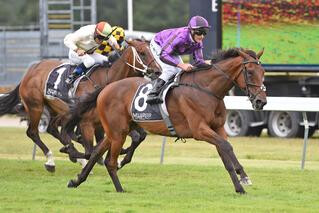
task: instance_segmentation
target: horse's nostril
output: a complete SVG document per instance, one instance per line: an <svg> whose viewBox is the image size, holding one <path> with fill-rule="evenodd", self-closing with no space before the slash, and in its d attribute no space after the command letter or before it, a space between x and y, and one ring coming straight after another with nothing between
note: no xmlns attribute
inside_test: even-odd
<svg viewBox="0 0 319 213"><path fill-rule="evenodd" d="M262 101L258 99L256 101L256 105L258 105L258 106L262 104Z"/></svg>

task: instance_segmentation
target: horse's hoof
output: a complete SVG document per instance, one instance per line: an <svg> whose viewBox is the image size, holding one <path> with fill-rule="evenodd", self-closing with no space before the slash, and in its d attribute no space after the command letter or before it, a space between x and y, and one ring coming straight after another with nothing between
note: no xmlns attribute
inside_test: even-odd
<svg viewBox="0 0 319 213"><path fill-rule="evenodd" d="M102 157L97 160L97 164L102 165L103 167L104 163L103 157Z"/></svg>
<svg viewBox="0 0 319 213"><path fill-rule="evenodd" d="M69 151L69 146L67 145L63 147L59 150L62 154L63 153L69 154L68 149Z"/></svg>
<svg viewBox="0 0 319 213"><path fill-rule="evenodd" d="M68 183L67 187L70 188L75 188L78 186L76 185L74 180L70 180Z"/></svg>
<svg viewBox="0 0 319 213"><path fill-rule="evenodd" d="M246 194L246 192L243 187L238 188L240 189L236 189L236 193L241 194Z"/></svg>
<svg viewBox="0 0 319 213"><path fill-rule="evenodd" d="M69 158L71 162L76 163L77 162L77 158L71 157L69 154Z"/></svg>
<svg viewBox="0 0 319 213"><path fill-rule="evenodd" d="M249 177L243 177L245 178L241 178L240 181L241 184L248 186L252 185L252 182Z"/></svg>
<svg viewBox="0 0 319 213"><path fill-rule="evenodd" d="M47 171L53 173L55 172L55 165L50 165L46 164L44 165Z"/></svg>
<svg viewBox="0 0 319 213"><path fill-rule="evenodd" d="M238 191L235 192L242 195L247 193L246 192L245 190L244 190L240 190Z"/></svg>

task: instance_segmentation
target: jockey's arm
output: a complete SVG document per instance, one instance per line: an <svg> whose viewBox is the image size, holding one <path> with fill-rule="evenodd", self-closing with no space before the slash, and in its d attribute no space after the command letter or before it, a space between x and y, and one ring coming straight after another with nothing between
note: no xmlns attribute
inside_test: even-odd
<svg viewBox="0 0 319 213"><path fill-rule="evenodd" d="M115 36L111 35L108 40L108 42L115 50L120 51L121 47L120 46L117 42L117 40L113 37Z"/></svg>
<svg viewBox="0 0 319 213"><path fill-rule="evenodd" d="M195 62L196 65L205 64L206 64L205 59L204 61L203 55L202 48L198 48L200 49L196 49L193 53L193 58Z"/></svg>
<svg viewBox="0 0 319 213"><path fill-rule="evenodd" d="M76 52L77 52L79 48L78 47L76 44L78 42L82 40L85 40L88 36L89 38L90 31L85 28L86 27L81 27L80 29L76 31L65 36L64 40L64 44L69 48Z"/></svg>
<svg viewBox="0 0 319 213"><path fill-rule="evenodd" d="M183 42L180 40L182 39L177 36L173 41L169 41L172 39L167 39L169 43L162 45L164 46L161 51L160 57L161 61L162 61L167 64L184 69L178 65L181 63L175 58L171 56L174 54L174 50L175 46L176 46L181 42Z"/></svg>

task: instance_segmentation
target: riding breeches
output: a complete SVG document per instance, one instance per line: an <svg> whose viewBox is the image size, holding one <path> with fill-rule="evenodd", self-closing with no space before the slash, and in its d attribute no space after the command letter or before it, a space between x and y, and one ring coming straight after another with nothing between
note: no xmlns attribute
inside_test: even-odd
<svg viewBox="0 0 319 213"><path fill-rule="evenodd" d="M172 77L182 70L181 69L177 67L165 63L160 59L160 55L162 48L152 39L150 43L150 48L153 55L157 63L161 66L162 72L162 74L158 77L161 79L165 81L166 82ZM180 62L182 63L182 60L180 56L172 56L174 57Z"/></svg>
<svg viewBox="0 0 319 213"><path fill-rule="evenodd" d="M71 50L69 50L69 59L71 62L72 63L76 65L83 63L87 69L88 68L89 68L95 64L103 64L103 63L108 61L108 57L105 56L98 53L88 54L86 54L82 56L78 56L78 55L75 51Z"/></svg>

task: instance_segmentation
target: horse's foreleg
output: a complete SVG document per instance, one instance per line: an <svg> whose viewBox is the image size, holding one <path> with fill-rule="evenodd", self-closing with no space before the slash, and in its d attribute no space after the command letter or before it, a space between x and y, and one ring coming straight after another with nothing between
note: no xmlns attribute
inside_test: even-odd
<svg viewBox="0 0 319 213"><path fill-rule="evenodd" d="M105 138L102 142L97 145L91 155L89 160L86 165L82 170L80 174L78 175L77 179L69 181L68 186L70 188L75 188L80 185L80 184L86 180L92 169L97 161L105 152L108 148L109 147L109 143Z"/></svg>
<svg viewBox="0 0 319 213"><path fill-rule="evenodd" d="M132 139L131 144L130 146L126 148L122 148L120 154L120 155L127 154L131 148L132 148L133 144L134 143L139 140L140 140L140 136L141 137L138 131L134 130L130 131L129 135L131 138Z"/></svg>
<svg viewBox="0 0 319 213"><path fill-rule="evenodd" d="M72 162L76 161L77 158L85 158L85 154L80 152L75 148L73 143L71 142L71 138L68 134L65 128L64 123L62 123L61 132L61 139L62 137L61 143L65 146L60 149L60 152L68 154L70 159Z"/></svg>
<svg viewBox="0 0 319 213"><path fill-rule="evenodd" d="M81 123L80 126L81 131L82 135L83 142L82 144L85 150L85 159L89 159L93 150L93 143L95 130L93 124L91 123L87 123Z"/></svg>
<svg viewBox="0 0 319 213"><path fill-rule="evenodd" d="M231 150L232 154L229 156L234 166L235 170L238 175L240 175L240 182L244 185L252 185L252 182L244 170L243 166L240 164L233 150ZM216 133L222 137L226 142L227 138L227 135L223 126L222 127L216 130Z"/></svg>
<svg viewBox="0 0 319 213"><path fill-rule="evenodd" d="M133 156L136 149L140 144L143 140L144 141L147 134L146 133L142 128L139 127L135 130L131 131L129 135L131 136L132 140L131 146L127 148L127 152L125 156L118 167L118 169L125 167L123 166L131 162ZM122 154L122 150L123 150L122 148L121 152Z"/></svg>
<svg viewBox="0 0 319 213"><path fill-rule="evenodd" d="M233 153L233 149L231 145L228 141L225 140L209 127L206 123L200 122L194 122L190 124L192 131L192 132L195 139L207 141L207 142L216 146L218 150L225 168L228 172L230 176L234 186L236 192L241 194L245 193L245 191L239 181L230 157Z"/></svg>

